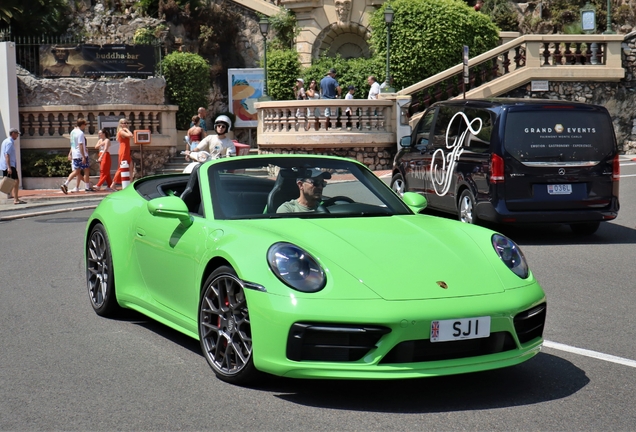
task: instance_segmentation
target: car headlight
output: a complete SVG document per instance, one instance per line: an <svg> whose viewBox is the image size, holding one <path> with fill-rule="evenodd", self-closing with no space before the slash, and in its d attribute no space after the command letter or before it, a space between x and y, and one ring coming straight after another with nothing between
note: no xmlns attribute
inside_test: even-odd
<svg viewBox="0 0 636 432"><path fill-rule="evenodd" d="M500 234L494 234L492 237L492 243L495 250L498 255L507 267L511 269L516 275L524 279L528 277L529 272L527 263L522 252L516 243L510 239Z"/></svg>
<svg viewBox="0 0 636 432"><path fill-rule="evenodd" d="M324 288L326 282L326 278L323 270L316 260L308 253L299 247L289 243L276 243L270 247L267 253L267 258L270 268L283 283L296 290L310 293L319 291Z"/></svg>

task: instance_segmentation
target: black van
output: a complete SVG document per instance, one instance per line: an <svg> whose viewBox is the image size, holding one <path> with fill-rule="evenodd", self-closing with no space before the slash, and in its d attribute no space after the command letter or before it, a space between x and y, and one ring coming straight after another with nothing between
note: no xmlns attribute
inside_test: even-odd
<svg viewBox="0 0 636 432"><path fill-rule="evenodd" d="M402 148L395 156L391 186L399 195L411 190L427 197L429 208L457 214L461 221L469 223L484 221L503 223L552 222L569 224L575 233L592 234L598 229L600 222L615 219L619 209L619 156L611 118L605 107L571 102L533 99L454 100L435 103L425 111L410 136L403 137L400 142Z"/></svg>

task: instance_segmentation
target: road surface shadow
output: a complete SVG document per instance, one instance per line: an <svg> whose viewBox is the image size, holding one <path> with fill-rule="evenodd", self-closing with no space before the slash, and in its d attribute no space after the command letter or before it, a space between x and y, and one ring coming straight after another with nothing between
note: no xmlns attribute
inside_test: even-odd
<svg viewBox="0 0 636 432"><path fill-rule="evenodd" d="M331 409L391 413L432 413L490 409L529 405L568 397L585 387L590 382L585 372L566 360L549 354L541 353L526 363L508 368L477 373L420 379L375 381L298 380L271 378L260 388L265 391L277 393L276 397L301 405Z"/></svg>

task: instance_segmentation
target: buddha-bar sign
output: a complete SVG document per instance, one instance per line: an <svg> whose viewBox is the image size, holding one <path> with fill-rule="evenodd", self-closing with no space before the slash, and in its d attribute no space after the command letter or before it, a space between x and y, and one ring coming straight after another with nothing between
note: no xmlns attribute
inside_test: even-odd
<svg viewBox="0 0 636 432"><path fill-rule="evenodd" d="M40 45L40 68L42 77L84 77L141 75L146 76L154 75L156 62L155 55L155 47L150 45L128 45L122 44L100 45L89 44L69 45L54 44L56 45Z"/></svg>

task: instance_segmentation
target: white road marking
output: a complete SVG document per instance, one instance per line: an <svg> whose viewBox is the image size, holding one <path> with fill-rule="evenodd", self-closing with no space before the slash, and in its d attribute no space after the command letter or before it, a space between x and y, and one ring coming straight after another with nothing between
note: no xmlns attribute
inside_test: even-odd
<svg viewBox="0 0 636 432"><path fill-rule="evenodd" d="M631 174L627 175L620 175L620 178L629 177L636 177L636 174Z"/></svg>
<svg viewBox="0 0 636 432"><path fill-rule="evenodd" d="M568 352L584 356L624 365L636 368L636 360L633 360L602 353L590 350L578 348L563 344L555 342L545 340L543 346L554 349Z"/></svg>

